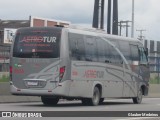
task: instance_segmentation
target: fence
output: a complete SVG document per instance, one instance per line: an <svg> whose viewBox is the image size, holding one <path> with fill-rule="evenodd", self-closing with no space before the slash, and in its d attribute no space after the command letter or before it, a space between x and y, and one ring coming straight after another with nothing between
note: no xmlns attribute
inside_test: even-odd
<svg viewBox="0 0 160 120"><path fill-rule="evenodd" d="M153 57L149 57L150 68L151 76L150 82L153 84L160 84L160 57L155 57L151 56Z"/></svg>

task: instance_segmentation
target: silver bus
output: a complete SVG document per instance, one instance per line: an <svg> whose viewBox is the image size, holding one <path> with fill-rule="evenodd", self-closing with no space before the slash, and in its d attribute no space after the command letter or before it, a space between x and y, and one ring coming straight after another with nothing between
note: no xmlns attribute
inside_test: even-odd
<svg viewBox="0 0 160 120"><path fill-rule="evenodd" d="M74 27L60 27L56 26L54 27L42 27L22 28L17 30L11 50L10 67L10 81L11 93L14 95L19 95L40 96L44 105L56 105L60 99L76 99L81 100L83 105L92 105L94 106L102 103L105 98L127 98L133 99L133 103L140 104L142 100L142 97L148 95L149 85L149 79L150 75L149 70L149 66L147 58L147 52L140 41L136 39L129 38L111 35L109 35L104 32L99 30L78 28Z"/></svg>

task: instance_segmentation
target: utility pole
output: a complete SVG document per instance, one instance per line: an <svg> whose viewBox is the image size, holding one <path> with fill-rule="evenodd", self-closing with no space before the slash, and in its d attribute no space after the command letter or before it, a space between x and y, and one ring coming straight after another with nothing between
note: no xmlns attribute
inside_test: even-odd
<svg viewBox="0 0 160 120"><path fill-rule="evenodd" d="M135 30L137 31L141 32L140 33L139 39L142 41L144 37L143 34L144 30L145 31L147 30L141 29L139 30Z"/></svg>
<svg viewBox="0 0 160 120"><path fill-rule="evenodd" d="M112 34L117 35L118 35L118 0L113 0L113 13L112 26Z"/></svg>
<svg viewBox="0 0 160 120"><path fill-rule="evenodd" d="M111 12L112 4L111 0L108 0L108 9L107 22L107 33L110 34L111 34Z"/></svg>
<svg viewBox="0 0 160 120"><path fill-rule="evenodd" d="M94 8L93 19L92 27L97 28L104 29L104 4L105 4L104 0L95 0Z"/></svg>
<svg viewBox="0 0 160 120"><path fill-rule="evenodd" d="M100 19L101 17L100 24L100 29L104 29L104 7L105 1L103 0L101 0L100 7L101 11L100 15L101 13Z"/></svg>
<svg viewBox="0 0 160 120"><path fill-rule="evenodd" d="M119 34L121 37L122 25L121 21L117 23L119 23L118 27L119 25L120 27L119 31L120 29Z"/></svg>
<svg viewBox="0 0 160 120"><path fill-rule="evenodd" d="M97 28L99 27L99 0L95 0L94 8L93 19L92 27Z"/></svg>
<svg viewBox="0 0 160 120"><path fill-rule="evenodd" d="M134 0L132 0L132 26L131 33L131 37L134 38Z"/></svg>
<svg viewBox="0 0 160 120"><path fill-rule="evenodd" d="M121 34L121 29L122 27L126 27L126 37L128 37L128 27L130 27L129 24L129 22L133 22L128 20L126 21L121 21L119 22L120 30L120 36ZM124 24L126 25L123 25Z"/></svg>
<svg viewBox="0 0 160 120"><path fill-rule="evenodd" d="M126 25L123 25L122 21L120 21L119 23L118 21L119 25L117 26L121 26L120 27L119 31L120 29L119 34L121 37L122 33L122 27L126 27Z"/></svg>
<svg viewBox="0 0 160 120"><path fill-rule="evenodd" d="M107 33L110 34L118 35L118 0L108 0L108 8L107 23ZM105 0L95 0L94 4L94 8L93 19L92 26L93 28L97 28L104 29L104 10ZM113 12L112 10L113 7Z"/></svg>
<svg viewBox="0 0 160 120"><path fill-rule="evenodd" d="M131 27L127 24L132 21L125 21L126 23L126 37L128 37L128 27Z"/></svg>

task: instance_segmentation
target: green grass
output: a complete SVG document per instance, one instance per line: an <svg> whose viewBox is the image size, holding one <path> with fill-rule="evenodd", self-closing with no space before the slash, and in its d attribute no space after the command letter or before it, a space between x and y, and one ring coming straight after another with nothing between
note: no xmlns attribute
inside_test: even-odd
<svg viewBox="0 0 160 120"><path fill-rule="evenodd" d="M150 80L150 84L160 84L160 77L158 80L158 77L154 77L156 78L151 78Z"/></svg>
<svg viewBox="0 0 160 120"><path fill-rule="evenodd" d="M7 75L2 75L1 79L0 77L0 82L9 82L9 76Z"/></svg>
<svg viewBox="0 0 160 120"><path fill-rule="evenodd" d="M156 78L151 78L150 80L150 84L160 84L160 77L158 80L158 77L154 77ZM9 76L7 75L2 75L1 79L0 77L0 82L9 82Z"/></svg>

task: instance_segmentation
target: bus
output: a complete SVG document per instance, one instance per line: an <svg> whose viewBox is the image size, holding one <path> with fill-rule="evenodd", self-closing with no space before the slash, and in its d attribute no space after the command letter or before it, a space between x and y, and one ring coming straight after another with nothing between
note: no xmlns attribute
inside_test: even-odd
<svg viewBox="0 0 160 120"><path fill-rule="evenodd" d="M139 40L131 38L112 35L107 34L103 31L99 30L76 27L68 27L56 26L54 27L39 27L21 28L17 30L11 49L10 68L10 81L11 93L14 95L33 96L37 96L41 97L41 100L44 105L56 105L60 99L66 99L70 100L72 99L81 100L83 105L90 105L95 106L101 104L105 98L116 98L133 99L133 103L140 104L144 95L148 95L149 85L149 76L150 78L149 66L147 57L148 53Z"/></svg>

